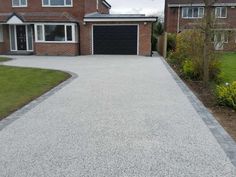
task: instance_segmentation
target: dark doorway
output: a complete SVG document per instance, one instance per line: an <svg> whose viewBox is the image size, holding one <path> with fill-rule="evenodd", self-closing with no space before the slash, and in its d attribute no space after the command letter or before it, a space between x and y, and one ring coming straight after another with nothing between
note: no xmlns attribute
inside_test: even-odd
<svg viewBox="0 0 236 177"><path fill-rule="evenodd" d="M26 37L26 26L22 25L17 25L16 28L17 42L18 50L27 50Z"/></svg>

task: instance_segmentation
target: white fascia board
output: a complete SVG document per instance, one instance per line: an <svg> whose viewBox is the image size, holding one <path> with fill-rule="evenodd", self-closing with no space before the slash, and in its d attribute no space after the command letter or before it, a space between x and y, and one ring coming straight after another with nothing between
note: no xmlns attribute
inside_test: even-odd
<svg viewBox="0 0 236 177"><path fill-rule="evenodd" d="M85 17L84 22L153 22L157 21L157 18L106 18L98 19L86 18Z"/></svg>

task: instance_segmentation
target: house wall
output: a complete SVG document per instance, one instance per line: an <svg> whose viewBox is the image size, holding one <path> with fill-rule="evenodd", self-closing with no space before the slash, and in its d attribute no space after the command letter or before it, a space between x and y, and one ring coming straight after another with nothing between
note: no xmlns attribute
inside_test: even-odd
<svg viewBox="0 0 236 177"><path fill-rule="evenodd" d="M56 43L35 43L35 53L36 55L40 55L59 56L61 55L66 56L74 56L79 54L79 45L76 43L65 44L61 43L62 44Z"/></svg>
<svg viewBox="0 0 236 177"><path fill-rule="evenodd" d="M101 24L106 25L104 24L111 25L126 25L135 24L139 25L139 55L148 56L152 55L151 54L151 47L152 49L151 43L152 25L152 23L148 22L149 23L139 22L138 23L132 22L111 22L113 23L106 22L108 23L96 23L97 25ZM84 43L81 43L81 55L91 55L92 53L92 44L93 46L92 37L92 23L88 23L82 28L81 29L81 41L88 41Z"/></svg>
<svg viewBox="0 0 236 177"><path fill-rule="evenodd" d="M0 54L5 54L9 52L10 50L10 45L9 36L8 25L3 25L3 37L4 41L2 42L0 42Z"/></svg>
<svg viewBox="0 0 236 177"><path fill-rule="evenodd" d="M217 23L218 24L220 29L226 30L226 33L232 33L230 34L228 43L224 43L224 50L227 51L235 51L236 49L236 40L235 42L236 36L236 6L235 8L229 7L227 7L227 18L216 19L215 23ZM173 7L169 8L166 3L165 8L165 31L169 33L177 33L178 29L178 7ZM180 8L179 19L179 30L180 32L184 30L193 28L195 26L198 19L186 19L182 18L182 8Z"/></svg>

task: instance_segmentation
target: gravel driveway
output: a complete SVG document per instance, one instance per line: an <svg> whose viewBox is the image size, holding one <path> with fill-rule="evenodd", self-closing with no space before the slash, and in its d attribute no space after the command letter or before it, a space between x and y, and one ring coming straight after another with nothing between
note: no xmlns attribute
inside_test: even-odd
<svg viewBox="0 0 236 177"><path fill-rule="evenodd" d="M236 170L224 151L182 90L176 82L159 57L115 56L94 56L72 57L50 57L22 56L8 63L9 65L59 69L76 73L78 77L66 85L55 93L26 112L22 113L20 117L0 131L0 177L6 177L184 177L236 177Z"/></svg>

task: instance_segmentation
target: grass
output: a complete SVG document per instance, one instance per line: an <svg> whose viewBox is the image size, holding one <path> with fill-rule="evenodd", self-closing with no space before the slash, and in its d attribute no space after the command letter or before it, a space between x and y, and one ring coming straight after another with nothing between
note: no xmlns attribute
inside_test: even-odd
<svg viewBox="0 0 236 177"><path fill-rule="evenodd" d="M48 70L40 69L26 68L22 68L6 66L0 66L0 120L7 116L41 95L51 89L57 85L70 77L70 75L66 73L59 71Z"/></svg>
<svg viewBox="0 0 236 177"><path fill-rule="evenodd" d="M3 62L11 60L9 59L11 58L4 57L0 57L0 62Z"/></svg>
<svg viewBox="0 0 236 177"><path fill-rule="evenodd" d="M225 81L225 82L229 82L230 83L234 81L236 81L236 53L226 53L223 55L222 66L223 77Z"/></svg>

